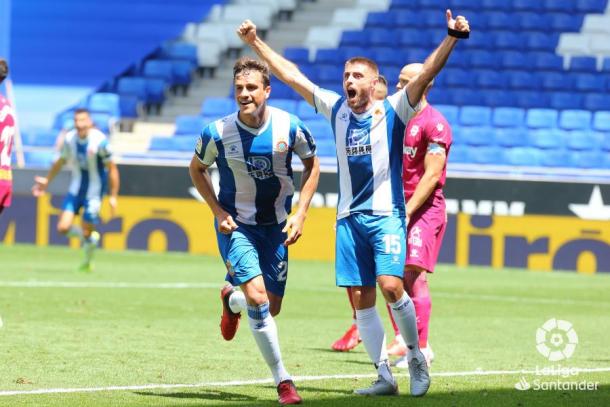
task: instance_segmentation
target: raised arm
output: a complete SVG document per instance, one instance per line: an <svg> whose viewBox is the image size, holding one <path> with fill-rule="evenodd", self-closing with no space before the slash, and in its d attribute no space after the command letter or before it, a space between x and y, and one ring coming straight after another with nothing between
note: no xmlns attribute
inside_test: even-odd
<svg viewBox="0 0 610 407"><path fill-rule="evenodd" d="M272 72L276 77L289 86L302 96L310 105L314 105L313 98L314 90L316 86L300 71L296 65L279 54L271 48L261 38L257 36L256 27L250 20L245 20L237 30L237 33L244 43L250 46L262 60L268 64Z"/></svg>
<svg viewBox="0 0 610 407"><path fill-rule="evenodd" d="M420 100L429 82L441 71L453 49L457 43L458 37L470 32L469 22L462 15L453 20L451 12L448 8L446 11L448 34L438 47L432 52L425 61L421 72L412 80L407 84L406 89L409 101L414 107ZM464 35L463 38L468 38Z"/></svg>

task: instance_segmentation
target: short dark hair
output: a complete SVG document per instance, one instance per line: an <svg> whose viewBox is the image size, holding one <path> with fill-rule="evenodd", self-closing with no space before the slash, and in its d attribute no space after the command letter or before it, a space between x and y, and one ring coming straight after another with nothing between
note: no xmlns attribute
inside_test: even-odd
<svg viewBox="0 0 610 407"><path fill-rule="evenodd" d="M89 115L90 115L89 109L81 107L74 110L74 115L76 116L78 114L85 113Z"/></svg>
<svg viewBox="0 0 610 407"><path fill-rule="evenodd" d="M379 73L378 65L372 60L368 58L359 56L360 57L355 57L351 58L346 61L345 65L350 64L360 63L361 64L366 65L373 70L376 75L380 74Z"/></svg>
<svg viewBox="0 0 610 407"><path fill-rule="evenodd" d="M8 65L5 59L0 59L0 84L3 82L8 75L9 71Z"/></svg>
<svg viewBox="0 0 610 407"><path fill-rule="evenodd" d="M240 57L235 63L233 69L233 76L234 80L239 75L251 71L257 71L261 73L263 79L263 83L265 87L270 86L270 75L269 68L267 64L258 60L248 57Z"/></svg>
<svg viewBox="0 0 610 407"><path fill-rule="evenodd" d="M383 84L387 87L388 83L387 84L387 80L383 75L379 75L378 77L378 81Z"/></svg>

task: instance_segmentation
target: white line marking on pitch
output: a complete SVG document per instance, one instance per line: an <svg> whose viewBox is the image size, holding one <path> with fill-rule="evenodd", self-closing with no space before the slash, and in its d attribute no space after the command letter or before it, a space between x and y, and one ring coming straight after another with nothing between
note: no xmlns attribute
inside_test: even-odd
<svg viewBox="0 0 610 407"><path fill-rule="evenodd" d="M78 282L64 281L49 281L28 280L24 281L0 281L0 287L25 288L108 288L153 289L219 289L222 285L218 283L197 283L179 282L157 283L121 282L107 282L85 281ZM522 303L572 305L580 305L598 307L610 307L610 303L595 301L563 299L510 296L458 293L445 292L437 290L434 295L443 298L456 298L469 300L498 301ZM291 290L323 292L336 292L338 288L332 287L296 287Z"/></svg>
<svg viewBox="0 0 610 407"><path fill-rule="evenodd" d="M216 382L206 382L191 384L155 384L124 386L93 387L87 388L63 388L41 389L17 391L12 390L0 391L0 396L47 394L86 393L92 392L115 391L143 390L160 389L173 389L207 387L219 387L242 386L260 384L269 384L273 383L273 379L254 379L252 380L239 380ZM487 371L479 370L474 371L452 372L443 372L431 373L431 376L440 377L488 376L530 374L534 374L536 370L510 370L506 371L498 370ZM356 379L377 378L376 374L344 374L342 375L300 376L293 377L295 381L300 382L325 380ZM573 368L579 373L587 373L610 372L610 367L602 368ZM394 375L398 377L406 377L405 373Z"/></svg>

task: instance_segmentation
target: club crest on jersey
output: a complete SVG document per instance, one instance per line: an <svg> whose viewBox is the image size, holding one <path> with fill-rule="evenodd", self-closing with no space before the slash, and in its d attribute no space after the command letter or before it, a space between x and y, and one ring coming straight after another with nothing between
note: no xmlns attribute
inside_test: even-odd
<svg viewBox="0 0 610 407"><path fill-rule="evenodd" d="M342 121L348 121L349 115L347 112L343 112L340 116L339 119Z"/></svg>
<svg viewBox="0 0 610 407"><path fill-rule="evenodd" d="M279 140L275 147L275 151L282 153L286 152L288 149L288 143L284 140Z"/></svg>
<svg viewBox="0 0 610 407"><path fill-rule="evenodd" d="M371 154L370 134L368 129L361 129L350 129L348 134L348 138L347 142L346 151L347 156L354 156Z"/></svg>
<svg viewBox="0 0 610 407"><path fill-rule="evenodd" d="M436 126L437 131L442 132L444 130L444 126L443 124L439 122Z"/></svg>
<svg viewBox="0 0 610 407"><path fill-rule="evenodd" d="M261 156L253 156L248 158L247 162L248 170L248 174L253 177L260 180L271 178L273 174L271 162L267 157Z"/></svg>
<svg viewBox="0 0 610 407"><path fill-rule="evenodd" d="M413 125L410 130L409 135L412 137L416 137L418 135L420 128L418 125Z"/></svg>

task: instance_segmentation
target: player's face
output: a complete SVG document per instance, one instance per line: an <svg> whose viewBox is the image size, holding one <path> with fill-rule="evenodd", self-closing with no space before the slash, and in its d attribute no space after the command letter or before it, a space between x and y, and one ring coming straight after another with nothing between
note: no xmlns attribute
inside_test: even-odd
<svg viewBox="0 0 610 407"><path fill-rule="evenodd" d="M405 67L400 71L399 78L398 82L396 86L397 90L400 90L405 88L409 82L411 80L418 74L420 70L419 68L419 64L413 64L413 66L409 65Z"/></svg>
<svg viewBox="0 0 610 407"><path fill-rule="evenodd" d="M386 98L388 91L387 86L383 83L379 81L378 82L376 86L375 85L374 98L377 100L382 100Z"/></svg>
<svg viewBox="0 0 610 407"><path fill-rule="evenodd" d="M351 63L345 65L343 80L343 86L348 105L354 112L359 113L365 112L372 102L374 89L378 81L376 73L367 65L360 63Z"/></svg>
<svg viewBox="0 0 610 407"><path fill-rule="evenodd" d="M236 76L234 81L235 91L235 97L241 114L248 115L253 115L260 111L265 105L270 93L270 86L265 87L262 73L257 71L244 71L237 76Z"/></svg>
<svg viewBox="0 0 610 407"><path fill-rule="evenodd" d="M84 136L87 134L88 130L92 128L93 124L91 118L89 114L85 112L78 113L74 115L74 124L77 131L79 135Z"/></svg>

